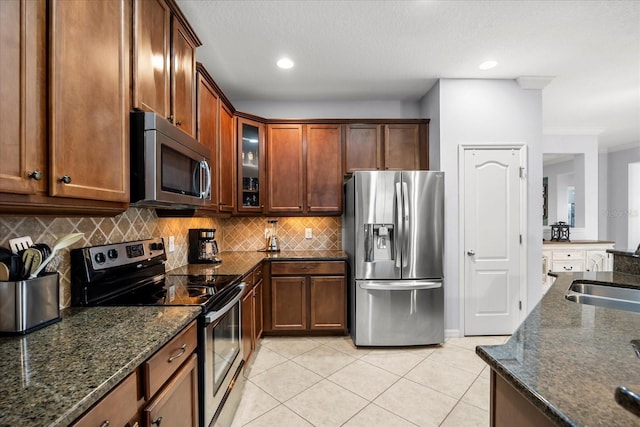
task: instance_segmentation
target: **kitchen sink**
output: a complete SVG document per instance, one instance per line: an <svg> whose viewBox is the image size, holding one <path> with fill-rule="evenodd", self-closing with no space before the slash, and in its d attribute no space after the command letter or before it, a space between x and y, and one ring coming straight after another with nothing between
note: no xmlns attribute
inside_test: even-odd
<svg viewBox="0 0 640 427"><path fill-rule="evenodd" d="M633 312L640 313L640 289L618 286L614 284L605 284L581 280L573 282L564 297L568 300L579 303L616 309Z"/></svg>

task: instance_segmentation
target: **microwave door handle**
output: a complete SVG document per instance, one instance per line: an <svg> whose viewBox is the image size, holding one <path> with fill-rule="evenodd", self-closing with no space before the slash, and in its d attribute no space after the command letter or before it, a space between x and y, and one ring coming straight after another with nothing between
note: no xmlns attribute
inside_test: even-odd
<svg viewBox="0 0 640 427"><path fill-rule="evenodd" d="M202 171L204 177L205 189L203 193L201 193L203 198L205 199L210 198L211 184L211 169L206 160L202 160L204 161L201 161Z"/></svg>

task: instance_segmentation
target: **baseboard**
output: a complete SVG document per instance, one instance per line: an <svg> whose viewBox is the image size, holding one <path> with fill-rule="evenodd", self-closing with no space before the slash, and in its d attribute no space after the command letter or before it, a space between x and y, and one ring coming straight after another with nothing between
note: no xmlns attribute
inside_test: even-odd
<svg viewBox="0 0 640 427"><path fill-rule="evenodd" d="M444 333L445 339L450 338L458 338L462 337L460 330L456 329L445 329Z"/></svg>

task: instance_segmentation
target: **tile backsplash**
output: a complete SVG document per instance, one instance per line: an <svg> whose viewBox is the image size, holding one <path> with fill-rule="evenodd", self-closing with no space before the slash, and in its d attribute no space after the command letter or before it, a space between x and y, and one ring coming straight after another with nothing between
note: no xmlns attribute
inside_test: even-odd
<svg viewBox="0 0 640 427"><path fill-rule="evenodd" d="M52 247L57 239L65 234L80 232L84 233L84 238L70 247L62 250L50 264L46 271L58 271L60 275L60 307L70 306L70 260L69 251L74 248L158 237L163 237L167 243L169 236L175 236L175 251L167 254L167 270L187 264L188 242L188 228L215 228L220 251L250 251L262 249L265 245L264 231L268 226L266 217L203 218L158 218L154 209L130 208L117 217L93 218L67 217L60 218L40 217L0 217L0 246L9 248L9 240L16 237L29 236L34 243L44 243ZM283 217L278 219L278 234L282 250L341 250L341 217ZM312 228L313 239L304 239L305 228Z"/></svg>

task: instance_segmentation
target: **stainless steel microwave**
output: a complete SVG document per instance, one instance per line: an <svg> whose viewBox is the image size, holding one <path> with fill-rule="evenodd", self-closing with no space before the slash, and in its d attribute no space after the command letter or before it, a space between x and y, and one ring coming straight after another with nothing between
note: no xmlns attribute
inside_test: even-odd
<svg viewBox="0 0 640 427"><path fill-rule="evenodd" d="M131 202L132 206L141 206L167 208L193 208L205 206L211 197L211 170L210 165L211 153L209 149L156 113L139 111L131 111L130 116L130 152L131 166L130 170Z"/></svg>

